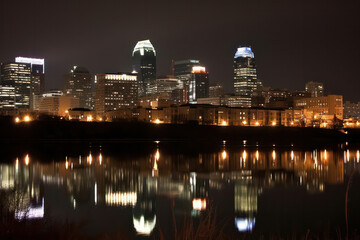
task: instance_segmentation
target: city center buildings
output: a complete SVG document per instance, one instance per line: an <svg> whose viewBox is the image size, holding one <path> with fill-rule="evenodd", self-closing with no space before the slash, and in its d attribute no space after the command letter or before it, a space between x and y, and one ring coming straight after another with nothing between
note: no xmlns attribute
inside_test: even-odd
<svg viewBox="0 0 360 240"><path fill-rule="evenodd" d="M238 96L239 107L251 107L251 96L253 92L257 89L263 85L257 78L257 73L254 55L252 51L251 47L239 47L235 54L233 67L234 75L234 91L236 96Z"/></svg>

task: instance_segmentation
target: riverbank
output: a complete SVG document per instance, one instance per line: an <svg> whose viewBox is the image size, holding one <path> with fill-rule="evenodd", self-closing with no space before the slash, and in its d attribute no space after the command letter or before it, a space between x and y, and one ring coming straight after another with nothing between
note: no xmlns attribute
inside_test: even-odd
<svg viewBox="0 0 360 240"><path fill-rule="evenodd" d="M37 121L16 123L10 119L2 119L0 122L0 141L4 141L8 142L29 141L33 142L40 141L130 141L137 140L150 141L148 140L198 142L221 141L225 140L235 142L243 142L245 139L248 144L257 145L267 145L271 144L284 145L299 145L304 146L308 145L331 144L341 143L349 140L358 141L359 131L351 131L347 134L336 130L313 128L283 127L279 126L275 127L246 127L224 126L199 125L189 124L153 124L141 122L84 122L62 121Z"/></svg>

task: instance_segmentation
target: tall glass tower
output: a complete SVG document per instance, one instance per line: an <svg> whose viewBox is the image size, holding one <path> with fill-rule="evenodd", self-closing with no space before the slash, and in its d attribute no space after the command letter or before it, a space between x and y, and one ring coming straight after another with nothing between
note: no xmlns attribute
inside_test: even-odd
<svg viewBox="0 0 360 240"><path fill-rule="evenodd" d="M138 82L139 96L143 96L150 95L155 93L156 87L156 53L154 48L149 39L137 42L132 54L133 62L133 69L138 75Z"/></svg>
<svg viewBox="0 0 360 240"><path fill-rule="evenodd" d="M234 85L235 95L238 96L238 101L240 101L240 107L251 107L251 96L253 92L258 88L262 86L262 84L257 78L256 66L255 61L254 54L252 51L251 47L239 47L235 53L233 69L234 71Z"/></svg>

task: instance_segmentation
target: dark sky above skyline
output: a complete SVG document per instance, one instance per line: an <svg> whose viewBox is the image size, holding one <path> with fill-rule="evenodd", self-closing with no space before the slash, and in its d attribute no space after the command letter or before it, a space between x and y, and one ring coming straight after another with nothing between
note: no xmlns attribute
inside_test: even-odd
<svg viewBox="0 0 360 240"><path fill-rule="evenodd" d="M157 52L157 75L170 74L171 60L191 59L199 59L209 72L211 82L224 82L227 92L232 92L233 58L238 45L251 45L255 54L259 77L264 85L276 88L303 89L306 81L324 81L326 93L343 94L346 100L359 101L358 93L360 86L358 70L360 65L360 1L337 1L333 0L309 1L273 0L201 1L131 1L109 0L96 1L92 0L0 0L0 62L12 61L16 56L43 57L46 62L46 89L60 88L62 75L70 70L73 65L83 66L89 69L91 73L131 71L131 54L137 40L150 39Z"/></svg>

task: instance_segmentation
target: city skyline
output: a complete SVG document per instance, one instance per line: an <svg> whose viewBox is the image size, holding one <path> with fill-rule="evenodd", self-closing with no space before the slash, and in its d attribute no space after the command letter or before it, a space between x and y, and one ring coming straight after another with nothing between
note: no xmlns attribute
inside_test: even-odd
<svg viewBox="0 0 360 240"><path fill-rule="evenodd" d="M148 5L142 10L140 3L119 3L111 1L101 4L90 1L65 2L54 5L39 0L31 3L23 3L20 7L15 3L8 2L0 4L0 26L3 30L4 36L0 41L2 60L10 60L17 56L27 56L42 57L46 59L47 89L60 88L62 75L73 65L87 66L91 73L128 71L131 67L131 52L136 42L142 39L150 39L157 50L158 75L170 74L171 60L192 59L200 59L211 75L211 82L224 82L226 92L232 92L232 58L238 45L252 45L257 61L259 78L265 86L287 88L292 90L302 88L307 81L323 81L328 93L344 94L346 100L357 101L358 97L352 89L360 87L356 78L356 67L359 63L358 56L359 50L357 43L359 39L357 10L358 3L344 4L340 5L330 1L326 4L314 3L282 3L277 2L219 4L211 3L191 3L184 1L176 5L179 10L189 11L190 19L177 17L181 11L172 12L169 3L158 1ZM124 21L132 11L124 11L119 15L113 15L119 9L138 9L138 19L132 22ZM16 32L10 29L26 19L30 19L31 26L23 32ZM96 21L88 17L99 11L104 20ZM347 61L333 61L331 56L340 56ZM70 16L64 21L60 21L59 13ZM29 15L29 10L39 10L40 14ZM166 12L167 21L163 21L160 13ZM241 17L237 11L241 6ZM148 9L155 14L148 13L144 10ZM342 79L342 84L338 85L338 79ZM210 18L214 13L217 18ZM109 36L103 39L102 34ZM201 25L202 31L197 31Z"/></svg>

